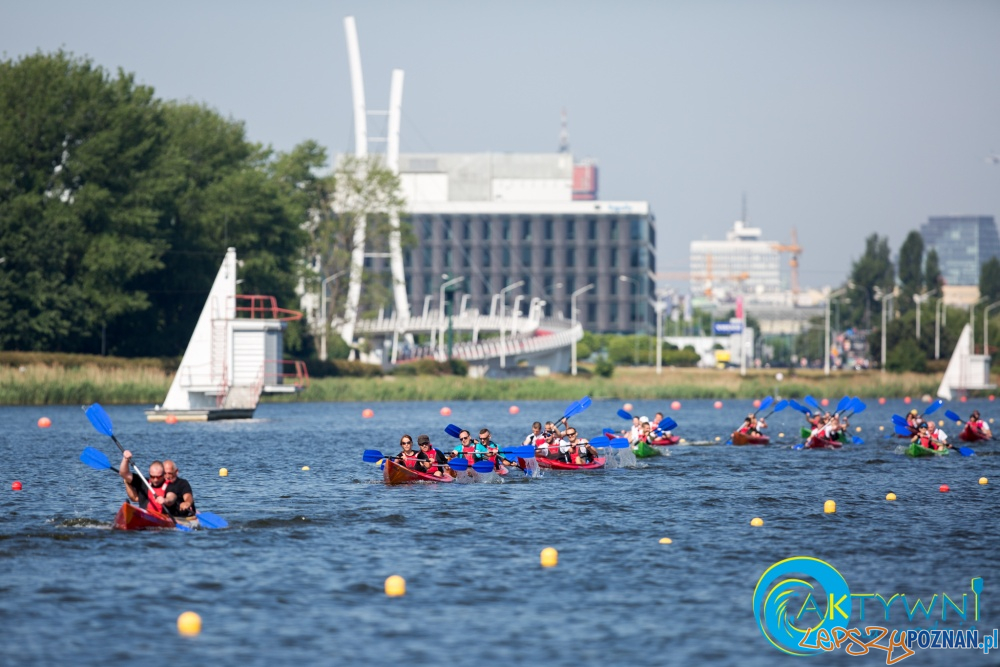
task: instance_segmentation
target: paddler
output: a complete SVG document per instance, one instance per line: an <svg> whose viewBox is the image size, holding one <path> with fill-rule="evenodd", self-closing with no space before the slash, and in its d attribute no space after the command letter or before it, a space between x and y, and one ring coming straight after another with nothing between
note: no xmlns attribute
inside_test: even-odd
<svg viewBox="0 0 1000 667"><path fill-rule="evenodd" d="M178 517L191 517L197 515L193 497L193 491L189 482L178 476L178 467L174 461L167 459L163 461L163 470L166 486L166 499L164 503L171 516Z"/></svg>
<svg viewBox="0 0 1000 667"><path fill-rule="evenodd" d="M568 427L566 433L570 448L569 455L572 463L579 465L590 463L599 456L596 449L592 447L587 439L579 436L575 427Z"/></svg>
<svg viewBox="0 0 1000 667"><path fill-rule="evenodd" d="M416 468L418 454L413 448L413 438L408 434L404 434L401 438L400 442L401 452L394 457L396 462L404 465L408 468L412 469Z"/></svg>
<svg viewBox="0 0 1000 667"><path fill-rule="evenodd" d="M981 419L980 414L978 410L974 410L971 414L969 419L967 425L972 428L973 432L980 434L988 438L992 438L990 427L987 422Z"/></svg>
<svg viewBox="0 0 1000 667"><path fill-rule="evenodd" d="M464 456L468 461L471 466L477 461L482 459L486 452L486 448L481 444L473 440L468 430L462 430L459 434L459 444L451 453L448 459Z"/></svg>
<svg viewBox="0 0 1000 667"><path fill-rule="evenodd" d="M487 445L487 454L485 459L493 463L495 471L505 474L508 467L517 467L516 463L507 459L499 453L499 446L490 440Z"/></svg>
<svg viewBox="0 0 1000 667"><path fill-rule="evenodd" d="M125 450L119 468L119 473L125 483L128 496L134 502L138 503L139 507L143 509L151 509L157 512L164 512L163 505L165 501L171 504L176 501L176 494L172 499L168 497L166 480L165 480L163 463L157 460L150 463L147 480L149 485L142 481L141 475L132 473L130 467L132 455L129 450Z"/></svg>
<svg viewBox="0 0 1000 667"><path fill-rule="evenodd" d="M444 453L434 448L428 435L420 434L417 441L420 449L417 455L417 468L423 472L439 477L443 476L441 465L447 464L448 460Z"/></svg>
<svg viewBox="0 0 1000 667"><path fill-rule="evenodd" d="M544 441L544 437L542 433L542 425L538 420L532 423L532 431L522 440L522 445L536 445L540 440Z"/></svg>

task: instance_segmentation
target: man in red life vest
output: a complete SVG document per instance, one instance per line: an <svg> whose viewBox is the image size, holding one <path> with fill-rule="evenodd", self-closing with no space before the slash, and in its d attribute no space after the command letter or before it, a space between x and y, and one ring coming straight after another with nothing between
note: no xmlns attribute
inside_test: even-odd
<svg viewBox="0 0 1000 667"><path fill-rule="evenodd" d="M991 438L992 436L989 425L985 421L981 419L980 414L978 410L973 410L967 423L972 428L974 432L987 438Z"/></svg>
<svg viewBox="0 0 1000 667"><path fill-rule="evenodd" d="M418 436L418 444L421 450L417 455L417 469L428 474L432 474L438 477L443 476L441 465L446 464L448 460L444 453L435 449L431 443L428 435L424 434Z"/></svg>
<svg viewBox="0 0 1000 667"><path fill-rule="evenodd" d="M119 473L125 483L128 497L143 509L151 509L157 512L164 512L163 503L172 504L177 502L177 495L168 493L164 472L163 463L157 460L152 462L149 467L148 482L148 487L139 474L133 474L130 469L131 455L130 450L125 450L119 468Z"/></svg>
<svg viewBox="0 0 1000 667"><path fill-rule="evenodd" d="M468 430L462 430L459 435L459 440L460 444L454 449L449 457L449 460L458 456L464 456L469 463L470 466L477 461L482 459L486 452L486 448L481 444L473 440Z"/></svg>

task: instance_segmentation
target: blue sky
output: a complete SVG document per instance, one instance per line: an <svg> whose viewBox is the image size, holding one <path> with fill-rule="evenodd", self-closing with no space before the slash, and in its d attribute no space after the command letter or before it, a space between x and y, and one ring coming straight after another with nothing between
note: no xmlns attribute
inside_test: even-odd
<svg viewBox="0 0 1000 667"><path fill-rule="evenodd" d="M391 69L406 70L401 143L403 152L547 152L557 148L560 110L567 108L572 153L599 160L601 198L649 200L658 219L659 271L686 271L690 240L723 237L748 197L748 223L763 228L766 240L787 241L794 226L803 248L801 280L807 287L841 283L870 233L887 234L894 249L930 215L954 213L1000 215L1000 166L985 159L1000 150L1000 3L989 1L840 1L531 2L243 1L144 3L122 1L9 0L0 4L0 48L7 58L63 48L111 70L124 68L165 98L202 102L246 124L250 138L284 151L305 139L316 139L336 154L352 148L352 114L343 18L352 14L357 19L369 109L386 108Z"/></svg>

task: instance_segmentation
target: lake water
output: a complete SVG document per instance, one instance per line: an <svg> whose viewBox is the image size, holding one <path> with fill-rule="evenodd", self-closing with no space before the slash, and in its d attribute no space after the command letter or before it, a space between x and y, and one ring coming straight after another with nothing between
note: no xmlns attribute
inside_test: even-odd
<svg viewBox="0 0 1000 667"><path fill-rule="evenodd" d="M366 447L394 453L401 433L428 433L441 446L455 443L442 430L450 422L475 429L488 424L500 444L517 443L533 421L558 418L566 402L524 402L519 416L508 415L508 403L459 401L448 419L437 414L441 404L263 404L254 420L172 425L146 423L141 406L107 406L116 434L146 471L152 458L174 458L194 489L199 506L230 521L226 530L135 532L112 531L111 519L125 497L121 480L78 462L84 446L100 448L117 464L117 448L94 430L78 407L0 408L0 664L111 665L165 660L178 665L398 664L425 665L743 665L804 664L769 645L751 610L754 589L764 570L782 559L804 555L827 561L843 575L853 593L907 594L909 601L946 593L959 603L974 576L985 579L978 623L941 622L939 605L933 608L938 628L1000 627L999 444L979 444L976 457L906 458L877 428L908 409L898 400L879 407L874 400L854 421L866 442L836 451L794 451L802 416L790 409L772 416L770 432L780 443L765 447L733 447L720 444L751 408L748 401L730 401L719 411L708 401L686 401L679 411L657 403L636 404L635 415L662 410L681 424L675 433L703 446L671 446L669 456L639 461L635 467L583 473L551 473L529 480L516 471L501 483L385 487L377 467L360 460ZM988 656L973 650L925 650L904 661L903 665L999 664L1000 651ZM615 402L599 401L572 421L583 434L596 435L602 426L624 427ZM842 649L814 659L816 664L886 664L883 651L852 658ZM188 609L202 615L203 631L192 639L178 636L175 619ZM407 578L406 597L387 598L382 583L393 573ZM964 416L977 406L987 418L1000 412L995 402L974 401L949 406ZM897 604L887 625L898 628L934 626L918 616L911 624ZM549 545L559 550L559 566L541 569L538 554ZM823 513L826 499L837 501L836 514ZM53 420L50 429L35 426L42 415ZM374 419L361 418L364 407L375 409Z"/></svg>

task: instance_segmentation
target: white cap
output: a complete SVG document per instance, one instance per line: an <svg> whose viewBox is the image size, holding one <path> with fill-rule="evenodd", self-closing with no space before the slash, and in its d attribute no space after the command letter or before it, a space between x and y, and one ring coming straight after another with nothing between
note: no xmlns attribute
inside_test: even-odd
<svg viewBox="0 0 1000 667"><path fill-rule="evenodd" d="M642 423L649 423L649 418L645 416L641 416L639 420L641 424Z"/></svg>

